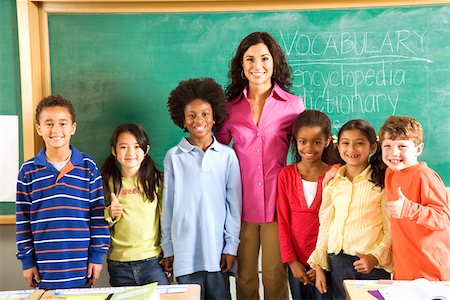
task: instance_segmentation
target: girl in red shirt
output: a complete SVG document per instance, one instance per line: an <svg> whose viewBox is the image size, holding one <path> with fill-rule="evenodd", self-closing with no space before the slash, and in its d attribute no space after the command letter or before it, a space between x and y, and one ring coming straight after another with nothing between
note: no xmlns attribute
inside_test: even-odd
<svg viewBox="0 0 450 300"><path fill-rule="evenodd" d="M280 171L278 178L277 205L277 215L282 262L289 265L289 283L293 299L328 299L332 297L327 294L320 294L315 287L315 270L309 267L306 261L315 248L319 226L319 219L318 215L322 198L322 181L325 173L334 162L331 137L331 123L329 118L322 112L315 110L306 110L297 117L293 127L291 143L292 153L295 163L285 167Z"/></svg>

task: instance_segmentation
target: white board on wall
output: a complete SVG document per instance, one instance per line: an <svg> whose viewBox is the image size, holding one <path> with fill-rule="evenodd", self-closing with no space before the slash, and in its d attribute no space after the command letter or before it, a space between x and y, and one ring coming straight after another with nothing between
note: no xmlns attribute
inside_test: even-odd
<svg viewBox="0 0 450 300"><path fill-rule="evenodd" d="M0 115L0 202L15 202L16 185L19 163L19 139L18 116L14 115Z"/></svg>

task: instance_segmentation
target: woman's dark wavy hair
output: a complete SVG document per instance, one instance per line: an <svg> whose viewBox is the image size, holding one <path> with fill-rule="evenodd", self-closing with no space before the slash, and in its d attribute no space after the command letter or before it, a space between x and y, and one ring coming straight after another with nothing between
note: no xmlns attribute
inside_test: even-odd
<svg viewBox="0 0 450 300"><path fill-rule="evenodd" d="M116 151L117 142L121 133L129 133L133 135L140 147L146 154L142 162L138 171L137 181L139 185L139 188L142 188L145 195L151 202L156 199L156 195L158 186L161 186L163 178L162 173L157 169L155 164L151 157L147 152L147 148L149 145L149 141L148 136L145 130L141 125L134 123L127 123L117 126L110 139L110 147ZM111 153L104 162L101 170L105 195L107 195L113 192L118 195L122 189L121 171L120 165L113 154ZM111 191L109 184L109 180L112 180L113 186L113 191ZM105 198L109 199L108 196Z"/></svg>
<svg viewBox="0 0 450 300"><path fill-rule="evenodd" d="M326 139L330 138L330 142L328 146L324 148L322 155L322 161L328 164L334 164L338 162L334 148L333 142L331 139L332 135L331 126L331 122L328 116L322 112L317 110L306 110L299 114L295 120L292 130L291 143L291 150L292 156L295 160L295 162L301 162L301 157L298 152L297 143L297 135L300 128L305 127L320 127L323 135Z"/></svg>
<svg viewBox="0 0 450 300"><path fill-rule="evenodd" d="M376 149L375 153L371 155L369 159L369 163L372 169L371 182L380 187L384 189L384 184L385 172L387 167L382 160L382 155L380 142L377 140L376 133L374 129L370 123L364 120L358 119L354 119L356 120L351 120L344 124L340 129L338 133L338 142L339 144L342 133L349 130L359 130L368 140L371 145L376 145ZM341 157L340 160L341 164L344 165L345 163Z"/></svg>
<svg viewBox="0 0 450 300"><path fill-rule="evenodd" d="M243 89L247 86L248 80L241 77L243 58L244 54L251 46L262 43L266 45L273 58L274 70L273 69L272 84L276 83L285 91L289 92L292 85L292 72L291 68L287 62L283 51L275 39L268 32L253 32L244 38L240 43L230 63L230 68L228 74L229 83L226 88L226 95L229 102L241 94Z"/></svg>
<svg viewBox="0 0 450 300"><path fill-rule="evenodd" d="M221 126L227 115L226 104L226 98L222 88L213 78L195 78L181 81L175 89L171 91L168 100L168 104L167 104L170 115L174 123L179 127L187 131L184 127L184 121L185 119L184 110L187 104L196 99L200 99L207 102L211 105L213 113L213 119L215 122L211 130L214 131Z"/></svg>

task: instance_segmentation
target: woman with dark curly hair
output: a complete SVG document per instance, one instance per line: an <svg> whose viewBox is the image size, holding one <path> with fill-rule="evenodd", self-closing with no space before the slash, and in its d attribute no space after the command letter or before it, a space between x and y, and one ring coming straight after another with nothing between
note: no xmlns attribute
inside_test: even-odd
<svg viewBox="0 0 450 300"><path fill-rule="evenodd" d="M231 299L228 274L235 262L238 248L242 202L242 192L239 165L236 154L230 147L220 144L210 132L222 123L226 115L226 99L222 88L211 78L183 80L171 93L168 100L168 106L171 117L175 124L190 134L188 138L183 137L177 146L169 149L164 160L164 181L163 208L161 220L161 244L164 254L164 264L166 271L173 271L178 283L201 285L201 299Z"/></svg>
<svg viewBox="0 0 450 300"><path fill-rule="evenodd" d="M254 32L243 39L238 47L232 60L228 76L230 81L226 89L228 101L228 117L215 137L221 142L228 145L233 139L233 146L239 159L243 186L243 211L240 237L241 241L238 253L237 295L239 299L259 299L258 257L260 246L262 247L262 278L264 289L264 299L288 299L287 274L281 260L275 209L276 203L277 175L286 162L291 128L297 115L305 110L302 99L288 92L292 84L292 72L281 48L272 36L266 32Z"/></svg>

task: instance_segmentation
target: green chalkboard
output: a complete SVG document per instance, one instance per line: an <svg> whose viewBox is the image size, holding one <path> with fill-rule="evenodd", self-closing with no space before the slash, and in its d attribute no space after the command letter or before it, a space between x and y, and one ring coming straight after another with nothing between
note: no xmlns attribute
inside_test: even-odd
<svg viewBox="0 0 450 300"><path fill-rule="evenodd" d="M0 62L1 66L0 75L0 115L21 115L20 96L20 83L19 60L19 54L17 30L16 7L15 1L5 0L0 0ZM0 215L4 215L15 214L14 202L1 202L4 199L0 199L0 211ZM20 157L22 157L22 138L20 138ZM6 157L1 157L0 159L9 159ZM8 141L1 141L2 143Z"/></svg>
<svg viewBox="0 0 450 300"><path fill-rule="evenodd" d="M75 103L77 111L78 131L72 141L79 149L91 154L101 164L108 152L108 139L116 124L132 121L141 122L147 129L151 139L151 153L161 168L166 150L177 143L182 135L181 130L173 125L166 108L167 96L180 80L195 77L211 76L224 86L227 81L227 69L235 48L242 38L252 31L268 31L276 38L283 48L294 71L294 93L303 97L307 107L324 110L333 121L335 130L349 119L358 118L368 119L377 129L390 114L415 116L425 127L426 148L421 158L440 173L447 185L450 185L449 105L450 101L450 6L392 7L388 8L300 11L198 13L100 14L50 14L48 20L52 92L64 95Z"/></svg>

